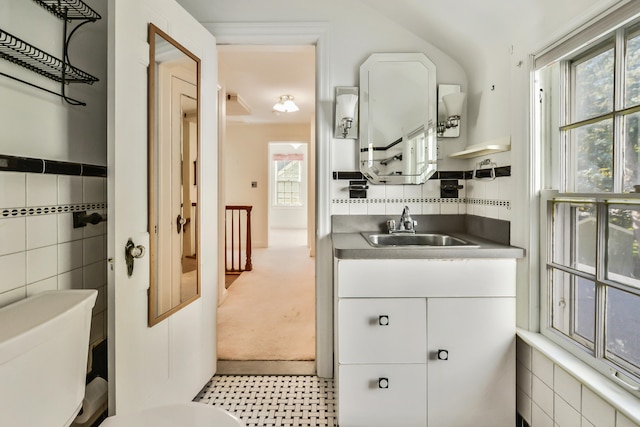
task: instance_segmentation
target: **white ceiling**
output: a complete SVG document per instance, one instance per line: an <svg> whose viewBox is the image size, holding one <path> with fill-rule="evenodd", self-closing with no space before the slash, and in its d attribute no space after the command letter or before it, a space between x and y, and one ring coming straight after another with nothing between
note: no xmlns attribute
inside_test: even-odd
<svg viewBox="0 0 640 427"><path fill-rule="evenodd" d="M245 116L227 116L227 121L250 123L308 123L315 112L315 46L263 46L219 45L218 49L219 67L219 84L223 86L227 93L238 94L251 110L252 114ZM294 113L273 113L272 108L281 95L293 95L300 110Z"/></svg>

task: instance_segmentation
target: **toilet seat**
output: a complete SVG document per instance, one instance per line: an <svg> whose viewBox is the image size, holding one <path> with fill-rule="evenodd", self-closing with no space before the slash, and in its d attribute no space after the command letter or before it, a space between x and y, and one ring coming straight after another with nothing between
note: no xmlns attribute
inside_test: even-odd
<svg viewBox="0 0 640 427"><path fill-rule="evenodd" d="M246 427L245 424L236 417L223 409L206 404L193 402L161 406L147 409L139 412L109 417L99 426L103 427L193 427Z"/></svg>

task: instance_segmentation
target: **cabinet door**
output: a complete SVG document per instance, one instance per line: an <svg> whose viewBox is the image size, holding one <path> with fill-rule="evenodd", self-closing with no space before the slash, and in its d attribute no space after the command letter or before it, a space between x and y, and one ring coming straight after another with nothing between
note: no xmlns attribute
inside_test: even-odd
<svg viewBox="0 0 640 427"><path fill-rule="evenodd" d="M412 299L395 299L391 298L377 299L340 299L338 303L338 359L340 364L351 363L365 364L382 363L426 363L427 359L426 342L426 300L422 298Z"/></svg>
<svg viewBox="0 0 640 427"><path fill-rule="evenodd" d="M337 409L338 417L338 426L343 427L426 427L426 364L390 365L340 365L338 373L339 384Z"/></svg>
<svg viewBox="0 0 640 427"><path fill-rule="evenodd" d="M515 300L511 298L432 298L427 300L427 320L429 361L428 366L428 427L512 427L515 411Z"/></svg>

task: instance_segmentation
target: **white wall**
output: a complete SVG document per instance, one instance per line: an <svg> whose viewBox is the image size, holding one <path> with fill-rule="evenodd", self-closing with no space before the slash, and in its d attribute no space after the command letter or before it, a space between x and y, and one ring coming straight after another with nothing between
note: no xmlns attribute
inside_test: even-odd
<svg viewBox="0 0 640 427"><path fill-rule="evenodd" d="M0 127L2 131L2 139L0 143L0 153L5 154L102 165L106 164L106 1L88 1L89 5L101 15L104 19L83 26L70 41L69 54L72 64L101 80L93 85L69 84L67 94L71 97L87 103L86 107L71 107L56 96L0 76ZM58 58L62 57L62 21L34 2L19 0L3 0L0 4L0 28L12 34ZM0 59L0 71L29 81L55 91L60 91L60 84Z"/></svg>
<svg viewBox="0 0 640 427"><path fill-rule="evenodd" d="M229 122L226 128L226 137L224 141L225 195L225 201L227 205L253 205L251 216L252 224L252 247L266 247L268 243L268 188L269 184L268 157L268 143L275 141L308 141L310 129L308 124L269 125L253 124L244 124ZM250 187L252 180L257 182L257 188Z"/></svg>

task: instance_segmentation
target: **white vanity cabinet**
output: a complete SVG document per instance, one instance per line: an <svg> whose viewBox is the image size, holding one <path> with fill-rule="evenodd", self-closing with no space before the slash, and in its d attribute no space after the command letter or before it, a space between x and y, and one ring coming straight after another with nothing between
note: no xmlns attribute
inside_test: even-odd
<svg viewBox="0 0 640 427"><path fill-rule="evenodd" d="M335 259L335 284L336 378L338 425L342 427L390 427L394 426L463 427L513 427L515 414L515 259L474 259L470 260L408 259L385 260L375 259Z"/></svg>

